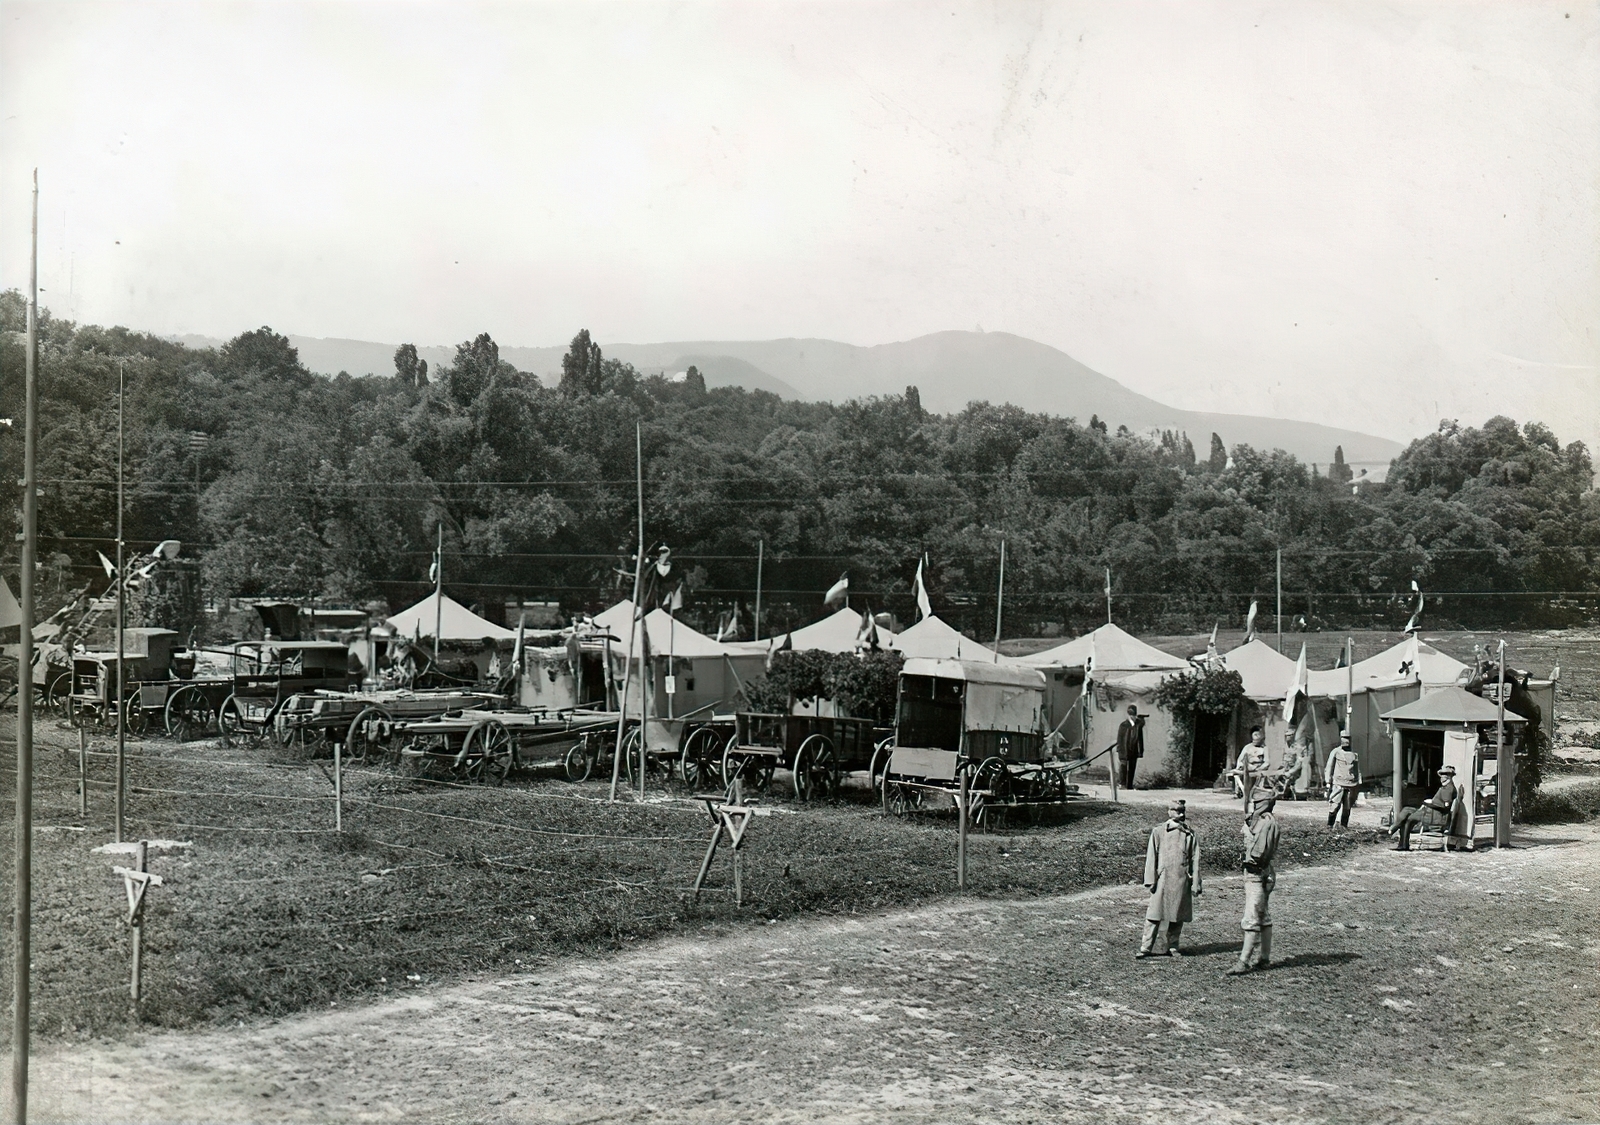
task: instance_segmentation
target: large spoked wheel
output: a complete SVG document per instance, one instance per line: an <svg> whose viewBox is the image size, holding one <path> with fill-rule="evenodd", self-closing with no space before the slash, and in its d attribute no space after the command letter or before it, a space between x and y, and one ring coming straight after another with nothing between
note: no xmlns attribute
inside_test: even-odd
<svg viewBox="0 0 1600 1125"><path fill-rule="evenodd" d="M725 746L722 761L721 780L724 787L731 786L736 778L756 792L764 792L768 786L775 768L770 757L764 754L752 754L736 752L735 738L730 736Z"/></svg>
<svg viewBox="0 0 1600 1125"><path fill-rule="evenodd" d="M882 805L887 816L904 817L922 806L923 790L918 787L901 782L886 773L882 785Z"/></svg>
<svg viewBox="0 0 1600 1125"><path fill-rule="evenodd" d="M203 737L209 732L212 722L217 718L216 713L202 689L194 684L179 689L168 698L164 713L165 727L168 735L181 742Z"/></svg>
<svg viewBox="0 0 1600 1125"><path fill-rule="evenodd" d="M593 769L598 757L598 750L591 743L591 735L583 735L568 751L564 760L564 771L567 780L575 783L587 780Z"/></svg>
<svg viewBox="0 0 1600 1125"><path fill-rule="evenodd" d="M1011 803L1013 796L1012 776L1005 761L997 756L992 756L983 760L977 768L972 779L971 788L975 791L970 798L969 823L973 826L988 825L1004 816L1004 809Z"/></svg>
<svg viewBox="0 0 1600 1125"><path fill-rule="evenodd" d="M837 791L839 780L838 761L831 740L820 734L813 734L803 741L797 751L793 773L794 790L798 800L807 801L829 796Z"/></svg>
<svg viewBox="0 0 1600 1125"><path fill-rule="evenodd" d="M723 753L723 740L716 728L705 726L693 730L685 741L681 757L681 772L686 786L693 791L726 788L720 776Z"/></svg>
<svg viewBox="0 0 1600 1125"><path fill-rule="evenodd" d="M463 744L463 772L466 779L499 785L504 782L513 767L515 756L515 741L506 726L497 720L484 720L469 730Z"/></svg>
<svg viewBox="0 0 1600 1125"><path fill-rule="evenodd" d="M126 700L121 709L124 728L127 734L134 737L141 737L146 733L148 726L148 716L142 705L142 696L143 688L137 688Z"/></svg>
<svg viewBox="0 0 1600 1125"><path fill-rule="evenodd" d="M243 709L235 694L229 694L218 710L218 726L222 734L230 740L248 737L253 740L260 736L261 730L245 718Z"/></svg>
<svg viewBox="0 0 1600 1125"><path fill-rule="evenodd" d="M881 800L885 780L894 749L893 737L885 739L877 744L869 768L869 777L875 799Z"/></svg>
<svg viewBox="0 0 1600 1125"><path fill-rule="evenodd" d="M640 765L642 738L640 728L635 725L625 733L619 751L622 755L621 773L629 787L634 784Z"/></svg>
<svg viewBox="0 0 1600 1125"><path fill-rule="evenodd" d="M50 713L64 717L68 715L68 704L70 700L72 677L70 671L61 671L49 679L44 698L45 706Z"/></svg>
<svg viewBox="0 0 1600 1125"><path fill-rule="evenodd" d="M344 747L345 755L357 761L381 763L389 754L393 743L393 717L385 708L369 705L357 714L346 732Z"/></svg>

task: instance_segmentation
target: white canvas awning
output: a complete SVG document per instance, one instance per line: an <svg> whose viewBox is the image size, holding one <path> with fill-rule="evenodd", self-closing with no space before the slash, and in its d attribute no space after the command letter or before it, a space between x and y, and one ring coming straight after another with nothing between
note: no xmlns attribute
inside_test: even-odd
<svg viewBox="0 0 1600 1125"><path fill-rule="evenodd" d="M742 654L681 622L675 622L669 614L658 608L650 611L639 623L641 629L648 631L648 641L651 654L656 657L674 656L688 658ZM613 652L626 656L635 604L629 599L625 599L594 617L594 626L609 633L618 642ZM638 640L636 636L633 655L638 656Z"/></svg>
<svg viewBox="0 0 1600 1125"><path fill-rule="evenodd" d="M1019 662L1036 667L1083 668L1092 650L1098 674L1112 671L1181 670L1189 668L1188 661L1164 652L1134 637L1115 625L1108 623L1085 635L1049 650L1018 658Z"/></svg>
<svg viewBox="0 0 1600 1125"><path fill-rule="evenodd" d="M1282 700L1286 695L1294 678L1296 663L1259 639L1255 639L1221 656L1224 667L1239 674L1243 683L1245 697L1254 701Z"/></svg>
<svg viewBox="0 0 1600 1125"><path fill-rule="evenodd" d="M415 636L433 639L437 625L440 641L514 640L514 631L495 624L475 614L447 595L443 595L441 604L437 603L438 594L430 594L419 603L388 618L387 623L394 628L398 636L409 638Z"/></svg>
<svg viewBox="0 0 1600 1125"><path fill-rule="evenodd" d="M1414 659L1410 651L1411 641L1406 639L1378 654L1356 663L1352 669L1315 670L1309 673L1309 693L1313 696L1344 696L1352 677L1356 693L1418 683L1419 676L1424 691L1456 684L1468 666L1422 641L1417 641ZM1408 662L1414 663L1416 667L1406 667Z"/></svg>

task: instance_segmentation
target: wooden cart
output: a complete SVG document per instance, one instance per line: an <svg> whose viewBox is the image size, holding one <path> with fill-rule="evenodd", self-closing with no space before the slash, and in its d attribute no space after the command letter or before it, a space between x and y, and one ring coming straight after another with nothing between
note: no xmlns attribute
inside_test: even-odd
<svg viewBox="0 0 1600 1125"><path fill-rule="evenodd" d="M724 748L720 780L727 785L740 778L746 786L765 791L776 769L790 770L795 797L803 801L836 793L844 773L869 768L874 754L873 726L869 719L829 716L739 712L735 717L735 730Z"/></svg>
<svg viewBox="0 0 1600 1125"><path fill-rule="evenodd" d="M981 825L1018 808L1032 812L1079 797L1078 787L1068 781L1071 772L1084 764L1049 760L1044 753L1044 676L1032 669L972 661L911 659L906 662L900 678L894 743L880 748L882 804L887 814L904 815L917 810L954 808L963 772L968 773L968 819Z"/></svg>
<svg viewBox="0 0 1600 1125"><path fill-rule="evenodd" d="M394 723L389 761L395 768L419 775L442 774L466 780L484 780L499 783L514 770L543 762L560 765L570 780L583 780L608 766L615 747L616 713L572 708L560 711L494 710L467 710L427 719Z"/></svg>

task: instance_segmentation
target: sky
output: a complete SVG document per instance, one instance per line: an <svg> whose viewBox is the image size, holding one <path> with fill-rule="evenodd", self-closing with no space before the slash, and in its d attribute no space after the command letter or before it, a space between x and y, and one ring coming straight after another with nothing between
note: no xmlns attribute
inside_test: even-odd
<svg viewBox="0 0 1600 1125"><path fill-rule="evenodd" d="M1407 441L1450 417L1472 425L1501 412L1600 447L1600 1L1393 2L729 3L37 3L3 0L0 24L0 286L26 286L29 174L40 169L40 303L71 320L225 337L265 324L287 334L449 345L487 330L504 345L557 345L585 326L602 342L819 337L871 345L953 328L1011 332L1053 345L1127 386L1178 407L1308 419Z"/></svg>

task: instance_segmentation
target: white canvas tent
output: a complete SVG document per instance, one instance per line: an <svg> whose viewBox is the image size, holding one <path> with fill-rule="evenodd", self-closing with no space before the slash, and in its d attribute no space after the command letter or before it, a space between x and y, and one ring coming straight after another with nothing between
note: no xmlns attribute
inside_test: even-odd
<svg viewBox="0 0 1600 1125"><path fill-rule="evenodd" d="M965 636L936 616L929 616L897 635L889 646L903 653L908 659L959 660L986 660L999 663L1011 663L1010 657L996 661L994 651Z"/></svg>
<svg viewBox="0 0 1600 1125"><path fill-rule="evenodd" d="M440 642L462 641L514 640L515 632L482 618L446 595L442 595L442 606L436 607L437 594L430 593L426 598L409 608L387 618L387 624L395 630L397 636L407 638L418 636L432 641L437 627Z"/></svg>
<svg viewBox="0 0 1600 1125"><path fill-rule="evenodd" d="M1129 671L1182 670L1189 667L1188 661L1169 654L1134 637L1111 622L1055 648L1019 658L1019 662L1036 667L1054 667L1083 669L1092 650L1098 671Z"/></svg>
<svg viewBox="0 0 1600 1125"><path fill-rule="evenodd" d="M1257 702L1273 700L1282 702L1293 680L1296 663L1259 639L1255 639L1221 656L1223 667L1240 675L1246 697Z"/></svg>
<svg viewBox="0 0 1600 1125"><path fill-rule="evenodd" d="M857 651L863 614L848 608L842 608L822 620L792 631L786 636L793 651L820 651L836 653L853 653ZM781 633L767 640L736 642L727 646L738 651L760 653L764 657L770 644L783 645L786 635ZM879 625L877 631L879 648L894 648L895 635Z"/></svg>
<svg viewBox="0 0 1600 1125"><path fill-rule="evenodd" d="M765 648L755 651L721 643L674 619L660 608L649 611L633 630L634 603L628 598L595 616L593 625L616 639L610 646L613 693L620 699L624 672L628 665L630 631L634 636L632 668L628 690L630 710L638 705L640 686L639 660L642 634L647 635L651 666L649 671L650 713L658 717L727 712L748 706L741 689L765 674ZM667 693L667 675L673 676L673 693Z"/></svg>
<svg viewBox="0 0 1600 1125"><path fill-rule="evenodd" d="M1356 662L1353 668L1311 671L1309 678L1309 689L1312 696L1343 696L1347 694L1349 682L1353 675L1355 692L1394 687L1419 683L1427 691L1463 682L1468 666L1420 640L1416 641L1415 668L1402 668L1411 658L1409 651L1412 641L1405 640L1369 658Z"/></svg>

